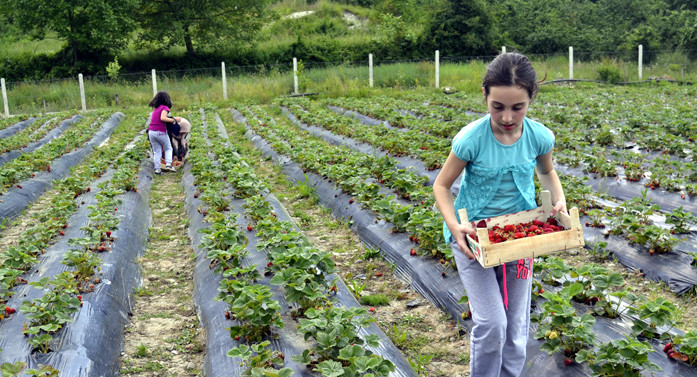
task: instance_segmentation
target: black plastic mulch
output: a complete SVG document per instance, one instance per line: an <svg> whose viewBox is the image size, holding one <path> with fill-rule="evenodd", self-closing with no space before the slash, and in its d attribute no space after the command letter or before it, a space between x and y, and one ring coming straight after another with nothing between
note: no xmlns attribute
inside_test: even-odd
<svg viewBox="0 0 697 377"><path fill-rule="evenodd" d="M67 177L71 172L71 168L78 164L91 154L94 149L107 139L121 122L124 116L124 113L115 113L111 118L105 121L100 128L88 142L83 146L54 160L51 164L51 172L44 171L36 173L36 176L19 183L22 188L14 186L1 196L0 194L0 224L4 220L10 221L19 215L26 208L52 186L53 181ZM65 120L61 127L66 127L72 124ZM71 118L70 122L75 122L80 116Z"/></svg>
<svg viewBox="0 0 697 377"><path fill-rule="evenodd" d="M229 305L221 301L215 301L222 277L214 273L209 267L210 261L201 249L202 234L198 230L209 226L204 222L204 218L197 210L202 203L199 199L193 197L196 190L188 164L184 171L183 183L186 194L186 208L190 218L189 233L195 253L194 290L194 299L202 326L206 329L206 355L204 361L203 371L206 376L222 376L239 375L243 371L240 359L227 357L227 351L243 343L233 340L227 329L234 323L223 316ZM285 366L290 367L298 376L316 376L319 374L309 371L306 366L293 362L288 356L300 354L310 346L289 324L296 322L290 316L291 306L286 302L284 289L269 283L271 277L264 276L259 282L270 287L281 307L282 316L287 327L275 330L277 338L269 338L271 348L286 354ZM380 348L372 351L395 363L397 369L390 376L416 376L409 364L388 338L374 323L369 328L360 330L362 335L377 334L380 338ZM267 261L265 254L256 250L258 240L254 232L247 232L248 244L246 248L250 254L245 261L246 266L255 264L262 273ZM335 298L339 305L349 307L360 306L341 279L337 283L338 292ZM242 229L246 229L247 223L244 214L244 199L230 198L231 212L239 214L237 222ZM279 220L292 222L291 217L273 195L266 194L265 198L272 206ZM220 136L227 140L227 135L219 122ZM328 276L329 281L337 276Z"/></svg>
<svg viewBox="0 0 697 377"><path fill-rule="evenodd" d="M71 118L63 121L55 128L50 131L40 139L34 142L27 144L26 148L10 151L1 155L0 156L0 166L2 166L8 162L20 156L20 155L32 152L60 135L74 123L83 118L81 115L76 115Z"/></svg>
<svg viewBox="0 0 697 377"><path fill-rule="evenodd" d="M16 123L4 129L0 130L0 139L7 138L13 135L26 128L34 122L38 118L32 117L25 120Z"/></svg>
<svg viewBox="0 0 697 377"><path fill-rule="evenodd" d="M28 368L37 368L39 364L50 365L59 370L61 376L82 377L119 377L120 363L119 359L123 345L124 329L128 323L133 304L133 293L141 278L140 267L136 262L137 258L143 255L147 243L148 229L152 221L148 199L152 181L152 163L144 158L139 175L138 191L126 193L118 196L122 201L116 214L120 221L118 227L112 234L115 239L112 251L98 254L102 261L100 281L93 292L83 293L83 305L74 317L74 322L68 324L55 335L51 345L51 352L44 354L31 352L31 347L22 333L22 326L28 320L20 310L0 323L0 362L10 362L23 361L28 363ZM86 236L80 228L88 224L88 206L96 204L94 196L99 190L96 184L107 180L114 174L112 169L95 181L94 189L76 199L85 202L70 218L64 236L40 257L40 262L26 277L29 283L71 269L62 263L63 256L71 248L66 242L71 238ZM18 309L22 301L40 297L43 292L28 285L20 285L7 305Z"/></svg>

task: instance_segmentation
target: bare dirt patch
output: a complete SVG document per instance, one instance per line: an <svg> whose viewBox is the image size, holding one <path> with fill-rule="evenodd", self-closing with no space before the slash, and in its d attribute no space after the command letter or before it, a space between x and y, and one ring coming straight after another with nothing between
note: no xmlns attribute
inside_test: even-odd
<svg viewBox="0 0 697 377"><path fill-rule="evenodd" d="M181 178L180 173L168 173L161 176L156 176L150 198L150 204L153 216L153 223L150 230L146 253L139 261L143 269L143 285L137 289L135 306L132 312L131 322L128 326L125 335L124 351L121 358L121 374L132 376L200 376L204 353L205 335L199 324L192 299L193 289L193 253L187 234L187 215L183 207L184 193L179 183Z"/></svg>

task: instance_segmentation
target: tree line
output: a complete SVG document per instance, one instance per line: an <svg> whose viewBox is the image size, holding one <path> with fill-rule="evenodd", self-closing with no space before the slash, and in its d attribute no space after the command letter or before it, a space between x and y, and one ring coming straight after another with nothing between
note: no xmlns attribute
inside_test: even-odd
<svg viewBox="0 0 697 377"><path fill-rule="evenodd" d="M79 72L87 74L103 74L108 63L128 49L149 49L153 52L143 61L123 62L126 71L145 70L149 67L176 68L212 67L223 60L232 65L251 65L284 62L296 56L306 62L364 60L368 53L375 53L380 60L431 58L436 48L442 55L470 57L495 55L503 45L529 54L560 53L572 45L578 51L594 51L599 54L631 52L641 43L646 51L684 49L692 59L697 53L697 0L344 0L331 2L370 9L371 40L355 40L298 34L295 42L272 51L260 51L256 48L262 27L279 19L273 7L277 0L0 0L0 42L26 36L39 40L53 34L66 43L59 52L51 55L28 56L0 61L0 76L15 79L71 76ZM184 46L186 53L176 59L170 59L166 52L174 46Z"/></svg>

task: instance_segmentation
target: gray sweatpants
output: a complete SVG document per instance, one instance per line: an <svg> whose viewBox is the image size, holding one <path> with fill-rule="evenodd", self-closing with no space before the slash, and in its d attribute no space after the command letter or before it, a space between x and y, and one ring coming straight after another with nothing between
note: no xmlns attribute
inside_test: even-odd
<svg viewBox="0 0 697 377"><path fill-rule="evenodd" d="M161 158L163 150L165 154L165 160L166 166L172 166L172 147L170 143L170 140L166 132L149 130L148 135L152 149L154 166L155 171L161 171Z"/></svg>
<svg viewBox="0 0 697 377"><path fill-rule="evenodd" d="M484 269L477 260L468 260L456 243L452 241L451 246L460 277L468 296L474 324L470 336L471 347L470 354L470 377L519 377L525 365L530 316L532 273L532 259L523 259L495 267Z"/></svg>

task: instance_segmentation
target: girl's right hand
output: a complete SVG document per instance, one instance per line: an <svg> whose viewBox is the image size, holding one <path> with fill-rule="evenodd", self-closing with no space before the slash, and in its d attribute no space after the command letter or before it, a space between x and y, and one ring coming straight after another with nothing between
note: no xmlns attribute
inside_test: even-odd
<svg viewBox="0 0 697 377"><path fill-rule="evenodd" d="M460 249L470 261L476 258L468 246L465 236L469 235L473 238L476 234L476 230L468 225L459 224L457 229L452 234Z"/></svg>

